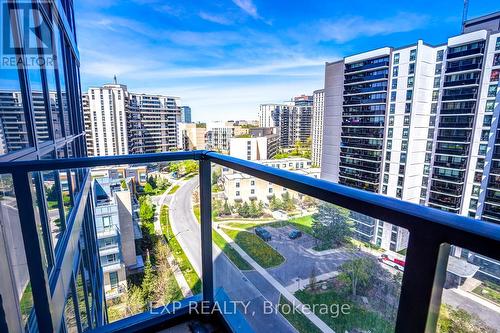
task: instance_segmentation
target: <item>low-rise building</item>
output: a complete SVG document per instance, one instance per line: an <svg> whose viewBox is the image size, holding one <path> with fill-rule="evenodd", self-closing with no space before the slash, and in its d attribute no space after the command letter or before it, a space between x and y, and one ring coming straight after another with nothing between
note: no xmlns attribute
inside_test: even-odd
<svg viewBox="0 0 500 333"><path fill-rule="evenodd" d="M229 153L229 142L231 138L250 134L249 133L249 128L236 125L235 126L233 121L227 122L218 121L216 122L211 122L207 124L207 131L206 135L207 145L207 149L222 152L220 153Z"/></svg>
<svg viewBox="0 0 500 333"><path fill-rule="evenodd" d="M227 168L223 168L221 182L224 189L224 198L230 204L254 200L261 201L265 204L269 203L273 196L281 198L287 191L292 198L301 198L303 195L297 192L261 179L239 172ZM289 158L278 160L269 160L255 161L267 166L288 170L315 178L319 178L320 173L320 169L311 167L312 161L304 158Z"/></svg>

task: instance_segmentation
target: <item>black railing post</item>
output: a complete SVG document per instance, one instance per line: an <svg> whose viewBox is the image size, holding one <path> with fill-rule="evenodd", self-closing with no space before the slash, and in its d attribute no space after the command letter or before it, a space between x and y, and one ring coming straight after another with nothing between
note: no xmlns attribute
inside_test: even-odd
<svg viewBox="0 0 500 333"><path fill-rule="evenodd" d="M200 197L201 243L202 269L203 300L208 302L213 303L214 299L214 293L213 280L214 282L213 271L212 244L212 219L211 178L211 161L202 156L199 162Z"/></svg>
<svg viewBox="0 0 500 333"><path fill-rule="evenodd" d="M436 304L440 302L442 283L440 287L434 284L444 282L440 276L436 276L436 272L446 272L447 257L441 249L441 243L432 232L432 228L425 230L416 228L410 232L406 257L397 317L396 324L396 332L402 332L407 333L411 332L420 333L426 331L427 321L431 304L433 304L433 310ZM444 271L442 268L444 263ZM439 288L434 289L435 286Z"/></svg>
<svg viewBox="0 0 500 333"><path fill-rule="evenodd" d="M40 244L38 227L34 209L29 174L27 171L21 169L13 173L13 181L16 197L17 209L19 217L29 274L34 305L39 332L51 332L55 331L52 317L50 291L46 269L45 267L47 263L43 260L42 248Z"/></svg>

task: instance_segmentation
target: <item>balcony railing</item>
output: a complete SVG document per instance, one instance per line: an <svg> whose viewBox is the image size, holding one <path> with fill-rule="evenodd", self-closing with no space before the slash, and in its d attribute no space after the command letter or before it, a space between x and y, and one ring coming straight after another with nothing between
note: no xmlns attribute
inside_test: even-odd
<svg viewBox="0 0 500 333"><path fill-rule="evenodd" d="M59 331L64 312L66 281L72 280L73 271L65 268L72 263L79 241L82 215L90 194L90 172L86 173L85 181L75 199L75 207L71 212L74 222L60 240L64 248L63 255L55 262L52 276L48 279L44 268L42 248L32 244L38 244L40 235L36 222L36 215L32 199L31 172L85 168L123 164L138 164L187 160L197 160L199 164L202 294L187 299L163 309L162 314L146 313L133 316L101 328L105 332L120 332L157 330L167 322L177 320L182 316L188 316L190 306L187 301L214 305L219 296L214 289L214 266L212 254L212 206L211 163L217 164L345 208L375 218L409 230L409 240L395 328L395 332L422 332L435 330L439 313L443 282L445 278L449 247L445 244L452 244L477 253L484 253L496 260L500 260L500 225L453 214L307 176L207 151L180 152L52 160L26 161L0 163L0 174L12 174L22 231L24 246L30 250L25 252L30 276L38 331L43 332ZM225 321L232 331L249 332L250 328L240 321L229 318ZM2 311L0 321L4 315Z"/></svg>

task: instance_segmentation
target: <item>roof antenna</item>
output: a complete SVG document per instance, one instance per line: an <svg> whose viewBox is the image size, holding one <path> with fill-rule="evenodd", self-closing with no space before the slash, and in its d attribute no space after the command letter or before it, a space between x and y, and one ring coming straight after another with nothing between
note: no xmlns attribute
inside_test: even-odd
<svg viewBox="0 0 500 333"><path fill-rule="evenodd" d="M114 83L116 86L117 82L117 78L115 74L114 76Z"/></svg>
<svg viewBox="0 0 500 333"><path fill-rule="evenodd" d="M462 19L462 30L464 29L464 25L467 19L468 12L469 0L464 0L463 14Z"/></svg>

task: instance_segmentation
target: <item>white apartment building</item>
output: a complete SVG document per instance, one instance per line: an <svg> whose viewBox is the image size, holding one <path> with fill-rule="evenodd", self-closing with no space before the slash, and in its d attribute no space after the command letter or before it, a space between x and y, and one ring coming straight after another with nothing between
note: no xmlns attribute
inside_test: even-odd
<svg viewBox="0 0 500 333"><path fill-rule="evenodd" d="M327 63L325 74L325 106L322 163L322 178L343 184L452 212L498 223L500 218L500 178L497 174L497 145L500 141L497 130L499 108L498 83L500 72L500 17L498 13L465 22L463 34L449 38L445 44L434 46L419 41L415 44L399 48L387 47L351 56L334 63ZM406 231L386 223L353 213L358 237L394 251L405 249L408 239ZM500 276L499 266L482 256L463 250L460 255L481 266L481 273L490 276Z"/></svg>
<svg viewBox="0 0 500 333"><path fill-rule="evenodd" d="M324 111L324 89L320 89L313 92L313 105L312 122L311 131L312 145L311 150L312 160L314 165L320 167L321 165L322 146L323 140L323 133Z"/></svg>
<svg viewBox="0 0 500 333"><path fill-rule="evenodd" d="M198 125L194 123L177 123L178 128L177 133L178 137L177 142L177 147L182 150L189 150L206 149L206 135L207 129Z"/></svg>
<svg viewBox="0 0 500 333"><path fill-rule="evenodd" d="M86 94L83 94L83 104L88 154L92 156L102 156L169 151L177 147L177 129L176 124L180 118L180 101L178 97L132 93L127 90L127 85L116 84L107 84L102 87L91 87Z"/></svg>
<svg viewBox="0 0 500 333"><path fill-rule="evenodd" d="M229 155L239 158L249 160L265 160L273 158L278 151L279 145L279 138L276 128L254 128L249 130L249 134L241 137L234 137L230 139L230 144Z"/></svg>
<svg viewBox="0 0 500 333"><path fill-rule="evenodd" d="M234 124L234 122L229 122L217 121L215 122L209 122L207 125L207 132L206 137L207 149L212 150L218 151L224 153L229 153L229 142L231 138L241 136L246 136L249 132L248 128L245 128Z"/></svg>
<svg viewBox="0 0 500 333"><path fill-rule="evenodd" d="M258 178L227 168L223 168L221 183L224 189L224 197L230 205L240 202L247 202L251 200L261 201L265 204L268 204L270 199L274 196L281 198L282 195L288 192L292 198L300 198L302 194L286 188ZM303 158L287 158L276 160L261 160L255 162L268 166L291 171L319 179L320 173L320 168L312 168L312 164L311 160Z"/></svg>

